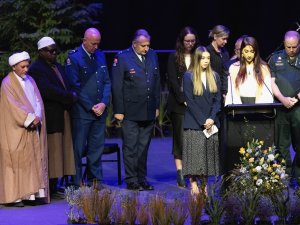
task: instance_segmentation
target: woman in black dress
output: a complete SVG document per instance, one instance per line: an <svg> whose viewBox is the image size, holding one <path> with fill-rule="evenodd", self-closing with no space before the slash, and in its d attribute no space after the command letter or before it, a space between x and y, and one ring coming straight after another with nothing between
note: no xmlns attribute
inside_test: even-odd
<svg viewBox="0 0 300 225"><path fill-rule="evenodd" d="M186 187L186 183L182 174L182 160L183 138L183 118L186 106L186 104L183 92L183 75L189 68L193 59L193 55L195 50L199 43L198 36L196 32L193 28L189 27L184 27L180 32L177 38L176 47L175 52L169 55L168 64L168 75L169 93L167 105L167 109L169 113L173 129L173 145L172 152L174 156L177 173L177 183L179 187Z"/></svg>

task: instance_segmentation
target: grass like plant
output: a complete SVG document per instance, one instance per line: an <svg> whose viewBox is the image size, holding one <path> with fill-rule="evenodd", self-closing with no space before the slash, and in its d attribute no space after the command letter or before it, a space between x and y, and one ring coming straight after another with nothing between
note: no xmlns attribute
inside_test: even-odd
<svg viewBox="0 0 300 225"><path fill-rule="evenodd" d="M199 225L199 224L201 220L202 211L204 207L205 203L205 196L202 191L200 193L194 196L195 195L189 195L188 202L188 209L191 221L191 225Z"/></svg>
<svg viewBox="0 0 300 225"><path fill-rule="evenodd" d="M149 210L151 221L153 225L170 225L171 223L170 209L169 208L166 201L166 198L162 196L157 194L149 199Z"/></svg>

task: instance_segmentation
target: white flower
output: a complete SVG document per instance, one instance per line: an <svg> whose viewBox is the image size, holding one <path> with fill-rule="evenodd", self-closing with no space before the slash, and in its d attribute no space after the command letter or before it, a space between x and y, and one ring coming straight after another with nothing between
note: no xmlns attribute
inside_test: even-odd
<svg viewBox="0 0 300 225"><path fill-rule="evenodd" d="M245 167L241 167L240 170L241 173L245 173L247 169Z"/></svg>
<svg viewBox="0 0 300 225"><path fill-rule="evenodd" d="M280 178L283 179L285 179L288 175L283 172L283 173L280 174Z"/></svg>
<svg viewBox="0 0 300 225"><path fill-rule="evenodd" d="M256 182L256 185L259 186L263 183L263 180L262 179L258 179Z"/></svg>
<svg viewBox="0 0 300 225"><path fill-rule="evenodd" d="M250 148L249 148L245 151L250 154L252 153L252 149Z"/></svg>
<svg viewBox="0 0 300 225"><path fill-rule="evenodd" d="M268 157L269 160L272 161L276 158L275 157L273 154L269 154Z"/></svg>
<svg viewBox="0 0 300 225"><path fill-rule="evenodd" d="M278 174L280 174L284 173L284 170L281 168L277 168L275 172Z"/></svg>
<svg viewBox="0 0 300 225"><path fill-rule="evenodd" d="M256 168L255 168L258 173L260 173L262 168L261 166L256 166Z"/></svg>
<svg viewBox="0 0 300 225"><path fill-rule="evenodd" d="M264 163L262 166L263 169L266 170L267 170L268 166L268 164Z"/></svg>

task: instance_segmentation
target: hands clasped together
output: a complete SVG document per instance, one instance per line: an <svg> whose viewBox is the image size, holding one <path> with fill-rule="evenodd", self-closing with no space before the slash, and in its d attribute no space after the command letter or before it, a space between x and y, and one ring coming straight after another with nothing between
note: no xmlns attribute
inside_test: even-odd
<svg viewBox="0 0 300 225"><path fill-rule="evenodd" d="M99 103L95 105L94 105L92 109L92 110L95 114L95 115L99 117L100 116L102 115L106 107L107 106L103 103Z"/></svg>

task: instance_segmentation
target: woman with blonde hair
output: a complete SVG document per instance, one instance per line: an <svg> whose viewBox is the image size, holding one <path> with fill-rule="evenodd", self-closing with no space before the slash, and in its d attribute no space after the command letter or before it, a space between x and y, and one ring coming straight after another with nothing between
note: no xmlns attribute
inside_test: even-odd
<svg viewBox="0 0 300 225"><path fill-rule="evenodd" d="M205 47L201 46L195 50L193 63L190 70L184 74L183 86L187 107L185 112L183 126L184 126L183 141L183 174L190 178L191 190L191 194L199 194L197 178L207 178L207 176L215 176L219 175L219 159L218 146L219 144L217 131L220 124L217 115L221 107L221 101L220 80L219 75L212 70L210 64L210 54ZM205 184L206 180L202 180Z"/></svg>

